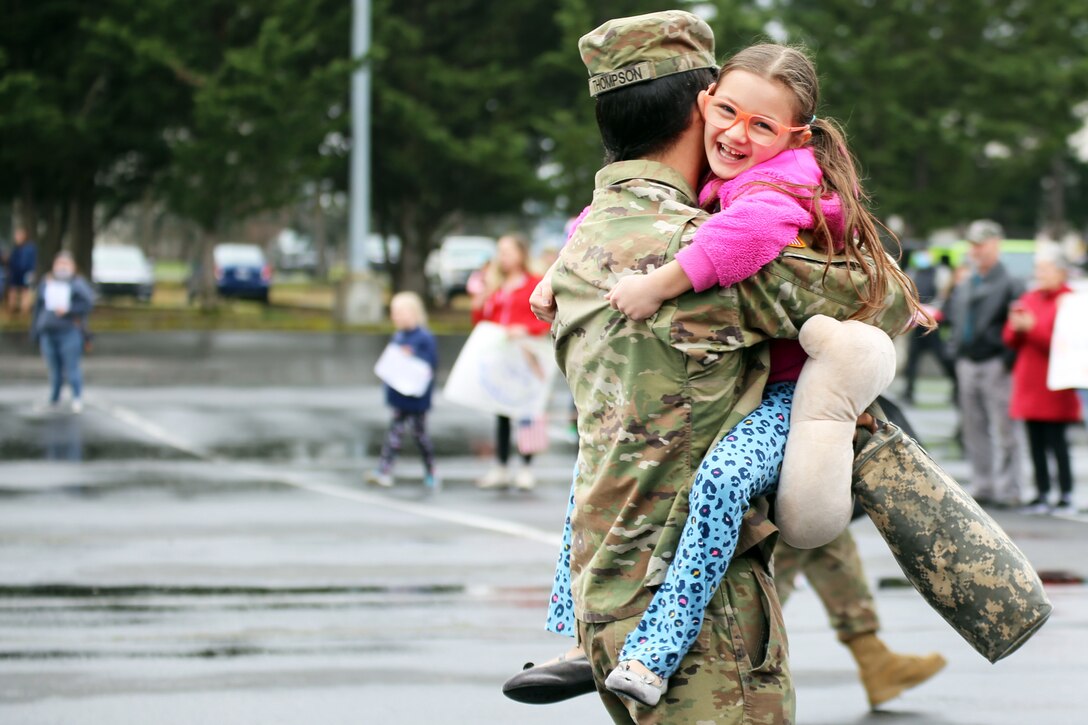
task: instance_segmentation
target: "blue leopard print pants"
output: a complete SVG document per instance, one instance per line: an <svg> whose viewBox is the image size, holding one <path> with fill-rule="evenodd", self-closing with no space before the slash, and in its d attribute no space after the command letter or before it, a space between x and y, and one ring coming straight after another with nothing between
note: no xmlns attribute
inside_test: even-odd
<svg viewBox="0 0 1088 725"><path fill-rule="evenodd" d="M767 385L761 405L734 428L704 457L689 496L690 515L664 583L659 587L638 626L628 635L620 660L637 660L664 679L670 677L700 632L709 597L717 590L735 552L742 518L753 498L771 493L776 486L783 458L795 383L786 382ZM548 631L573 636L575 630L570 586L571 515L575 501L572 488L546 625Z"/></svg>
<svg viewBox="0 0 1088 725"><path fill-rule="evenodd" d="M572 541L571 521L575 502L574 482L570 490L561 546L549 602L546 630L563 636L576 637L576 630L571 589L570 557ZM577 464L574 473L577 478Z"/></svg>

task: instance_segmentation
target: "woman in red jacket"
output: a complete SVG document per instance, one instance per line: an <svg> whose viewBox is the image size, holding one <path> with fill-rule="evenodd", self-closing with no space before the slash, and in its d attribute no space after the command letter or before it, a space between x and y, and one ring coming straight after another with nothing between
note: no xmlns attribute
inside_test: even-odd
<svg viewBox="0 0 1088 725"><path fill-rule="evenodd" d="M511 234L498 239L494 268L497 272L494 289L484 293L481 304L473 308L473 322L488 321L504 326L510 338L543 335L550 329L549 323L539 321L530 308L529 299L540 279L528 272L529 252L529 241L521 235ZM496 431L496 450L498 465L476 483L481 488L507 487L512 481L517 488L527 490L534 487L535 480L529 468L532 454L522 454L523 465L512 479L508 466L511 444L511 419L505 416L498 416Z"/></svg>
<svg viewBox="0 0 1088 725"><path fill-rule="evenodd" d="M1047 455L1051 451L1056 461L1060 494L1057 508L1072 510L1072 477L1070 457L1066 437L1067 424L1080 420L1079 400L1074 390L1049 390L1046 385L1053 329L1060 297L1072 290L1066 284L1066 270L1052 260L1039 260L1035 267L1036 288L1022 296L1011 308L1003 334L1005 344L1018 352L1012 374L1011 417L1026 422L1035 475L1037 496L1028 506L1029 511L1043 513L1051 511L1048 499L1050 484Z"/></svg>

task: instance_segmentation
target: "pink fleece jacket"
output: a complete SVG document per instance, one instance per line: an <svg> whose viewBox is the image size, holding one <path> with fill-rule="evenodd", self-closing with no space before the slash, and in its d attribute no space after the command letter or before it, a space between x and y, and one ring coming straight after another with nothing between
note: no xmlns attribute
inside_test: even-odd
<svg viewBox="0 0 1088 725"><path fill-rule="evenodd" d="M715 178L706 184L700 192L700 203L705 204L716 195L720 201L721 209L700 226L691 244L677 254L676 259L697 292L716 285L729 286L749 277L778 256L785 247L796 240L801 230L814 228L813 201L794 197L762 182L780 185L803 196L822 182L822 172L811 149L807 147L785 151L727 181ZM806 358L804 351L795 340L773 340L771 346L771 368L768 382L795 381ZM818 201L832 235L839 237L842 231L842 208L837 194Z"/></svg>
<svg viewBox="0 0 1088 725"><path fill-rule="evenodd" d="M785 247L796 240L801 230L814 228L815 223L811 200L798 199L765 183L776 184L804 195L822 182L822 173L810 147L784 151L773 158L747 170L732 180L711 179L700 192L700 204L704 205L716 195L721 202L721 211L711 216L698 230L691 245L680 251L676 258L696 291L703 291L715 285L729 286L749 277L778 256ZM830 229L836 237L842 233L842 207L836 194L818 201Z"/></svg>
<svg viewBox="0 0 1088 725"><path fill-rule="evenodd" d="M815 228L812 201L797 199L777 189L758 182L770 182L791 190L793 185L813 187L822 183L822 173L810 147L785 151L728 181L715 177L705 184L700 192L699 201L702 206L717 195L722 208L699 227L691 245L677 253L676 259L696 291L703 291L715 285L728 286L749 277L778 256L785 247L796 239L801 230ZM768 382L796 381L806 357L799 343L794 340L771 340L771 368ZM819 200L820 206L832 234L838 238L842 232L842 208L837 194ZM588 205L569 226L568 239L590 210ZM796 192L805 196L807 189L801 188Z"/></svg>

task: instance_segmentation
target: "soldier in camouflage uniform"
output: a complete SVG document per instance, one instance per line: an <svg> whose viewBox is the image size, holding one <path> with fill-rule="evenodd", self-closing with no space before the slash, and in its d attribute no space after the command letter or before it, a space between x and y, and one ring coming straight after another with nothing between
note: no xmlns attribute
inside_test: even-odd
<svg viewBox="0 0 1088 725"><path fill-rule="evenodd" d="M865 576L856 543L849 529L845 529L837 538L822 547L806 550L797 549L780 540L774 550L774 581L783 605L794 590L797 572L803 572L826 610L832 628L836 630L839 640L849 648L858 665L859 673L871 707L875 708L906 690L923 683L943 668L947 661L936 652L925 656L903 655L890 651L877 636L879 621L873 597Z"/></svg>
<svg viewBox="0 0 1088 725"><path fill-rule="evenodd" d="M617 723L793 723L794 703L781 610L767 567L777 533L758 501L746 517L734 559L709 606L702 633L673 676L667 694L654 709L620 699L599 686L616 664L621 647L662 581L688 515L688 490L703 455L732 427L759 404L768 369L767 339L796 336L803 322L817 313L845 320L857 311L866 275L839 258L826 265L825 253L792 247L756 275L734 286L687 294L665 303L653 317L638 323L611 309L603 296L622 274L646 271L673 259L708 215L696 205L694 188L704 167L701 121L695 114L696 94L714 80L713 36L708 26L690 13L672 11L611 21L581 39L579 47L590 74L591 95L599 95L598 118L612 163L598 172L592 206L559 258L551 277L557 308L554 330L557 360L570 385L578 410L579 447L572 526L572 589L579 639L589 658L607 710ZM623 130L610 128L605 104L635 98L649 118L661 82L690 95L689 116L679 134L641 146L622 146ZM903 290L893 285L878 325L894 335L910 322Z"/></svg>

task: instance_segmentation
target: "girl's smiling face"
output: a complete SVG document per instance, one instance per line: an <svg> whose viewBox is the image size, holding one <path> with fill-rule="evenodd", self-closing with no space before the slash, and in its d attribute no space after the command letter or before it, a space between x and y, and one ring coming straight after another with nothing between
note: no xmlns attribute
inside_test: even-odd
<svg viewBox="0 0 1088 725"><path fill-rule="evenodd" d="M704 132L704 145L710 167L717 176L726 180L735 178L744 171L777 155L787 149L800 147L811 138L811 130L789 131L785 129L796 125L793 95L786 86L743 70L734 70L729 72L716 84L699 95L700 108L706 121ZM749 134L749 124L762 123L757 119L735 123L728 129L714 123L714 114L709 107L716 105L732 114L739 111L764 117L781 127L779 136L769 145L754 144Z"/></svg>

